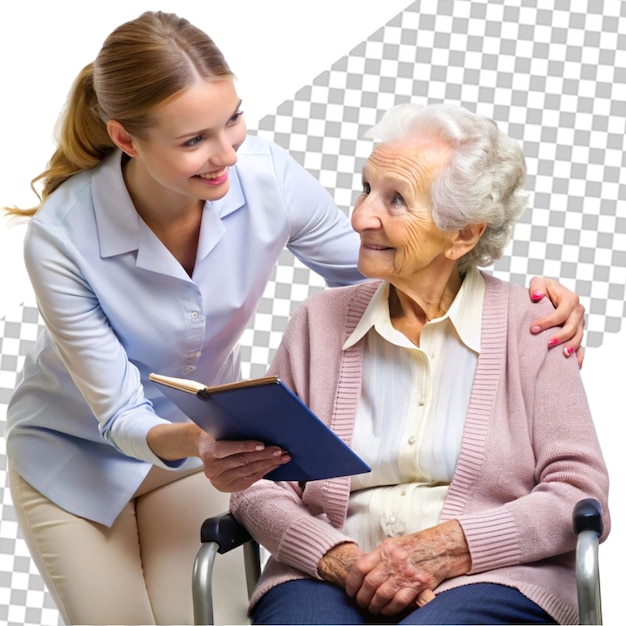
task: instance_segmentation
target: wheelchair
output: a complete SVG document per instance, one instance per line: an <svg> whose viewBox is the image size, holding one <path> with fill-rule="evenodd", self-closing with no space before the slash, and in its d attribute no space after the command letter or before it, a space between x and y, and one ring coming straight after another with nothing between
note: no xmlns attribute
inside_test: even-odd
<svg viewBox="0 0 626 626"><path fill-rule="evenodd" d="M216 557L240 546L243 550L246 584L249 597L253 593L261 572L261 561L259 547L244 527L238 523L229 512L205 520L201 528L201 546L196 556L193 568L192 583L194 624L213 624L214 607L212 589L212 572ZM600 504L596 499L588 498L580 501L575 506L572 517L573 529L577 536L576 557L576 574L579 610L579 623L585 625L602 625L601 600L599 570L599 538L603 531L603 524Z"/></svg>

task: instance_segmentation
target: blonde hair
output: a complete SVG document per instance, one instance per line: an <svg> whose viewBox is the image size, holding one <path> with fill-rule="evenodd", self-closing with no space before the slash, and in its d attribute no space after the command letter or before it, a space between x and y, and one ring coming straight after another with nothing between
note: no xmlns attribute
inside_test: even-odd
<svg viewBox="0 0 626 626"><path fill-rule="evenodd" d="M107 131L107 121L117 120L128 133L142 138L152 122L150 115L156 106L188 87L199 77L206 80L234 77L222 54L208 35L185 19L174 14L161 12L145 12L137 18L118 27L107 37L95 61L84 67L74 82L59 121L57 147L45 170L31 181L31 187L40 199L39 206L29 209L5 208L5 212L11 215L33 216L51 193L73 175L98 165L115 147ZM37 191L35 183L43 183L41 195Z"/></svg>

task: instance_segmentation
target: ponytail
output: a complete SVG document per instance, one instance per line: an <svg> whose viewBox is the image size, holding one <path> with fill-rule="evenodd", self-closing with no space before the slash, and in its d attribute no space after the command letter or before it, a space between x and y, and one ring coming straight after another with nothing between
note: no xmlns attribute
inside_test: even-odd
<svg viewBox="0 0 626 626"><path fill-rule="evenodd" d="M108 135L106 126L100 115L93 83L93 65L89 64L80 72L73 85L66 104L59 121L57 147L45 170L31 181L31 187L40 200L39 206L29 209L5 208L6 214L18 216L32 216L52 192L74 174L93 168L100 163L105 156L116 147ZM44 182L40 195L35 186L40 181Z"/></svg>
<svg viewBox="0 0 626 626"><path fill-rule="evenodd" d="M87 65L76 78L59 121L57 147L46 169L31 182L31 187L40 200L39 206L31 209L5 208L6 213L13 216L33 216L52 192L73 175L96 166L116 147L107 133L106 120L116 120L133 136L140 137L146 134L151 121L151 113L158 105L191 85L199 76L206 80L233 77L224 57L206 33L174 14L159 12L145 12L137 18L118 27L106 39L94 63ZM42 183L41 195L35 187L35 183Z"/></svg>

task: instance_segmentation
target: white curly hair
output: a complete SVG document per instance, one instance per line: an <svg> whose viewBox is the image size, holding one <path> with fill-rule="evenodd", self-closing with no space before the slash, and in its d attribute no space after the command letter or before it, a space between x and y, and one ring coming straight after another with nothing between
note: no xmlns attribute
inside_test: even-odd
<svg viewBox="0 0 626 626"><path fill-rule="evenodd" d="M518 143L499 130L494 121L489 118L450 104L421 105L412 103L398 105L387 111L381 120L366 134L377 143L409 142L434 136L451 147L452 155L449 163L436 174L431 186L431 211L436 225L443 230L459 229L473 223L486 222L486 229L476 246L457 262L459 270L463 275L469 267L490 265L500 257L513 235L515 224L525 209L528 195L524 190L526 171L525 157Z"/></svg>

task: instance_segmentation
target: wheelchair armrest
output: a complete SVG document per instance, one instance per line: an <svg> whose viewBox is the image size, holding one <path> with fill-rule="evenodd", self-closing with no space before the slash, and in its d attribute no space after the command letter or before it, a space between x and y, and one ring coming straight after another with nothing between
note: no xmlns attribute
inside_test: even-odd
<svg viewBox="0 0 626 626"><path fill-rule="evenodd" d="M580 624L602 624L602 618L598 555L599 539L603 531L602 507L599 501L593 498L588 498L580 501L576 504L573 514L573 525L574 531L578 536L576 552L576 574Z"/></svg>
<svg viewBox="0 0 626 626"><path fill-rule="evenodd" d="M574 510L573 519L574 530L576 535L585 530L592 530L600 537L603 532L602 508L600 502L594 498L586 498L577 503Z"/></svg>
<svg viewBox="0 0 626 626"><path fill-rule="evenodd" d="M218 545L218 552L222 554L227 552L252 540L252 537L244 527L238 523L231 513L226 513L209 518L204 521L201 528L201 543L214 542Z"/></svg>
<svg viewBox="0 0 626 626"><path fill-rule="evenodd" d="M225 513L206 519L203 523L201 529L201 546L196 556L193 567L192 582L194 624L213 624L213 603L212 580L213 567L217 553L223 554L239 546L243 546L245 575L248 594L250 598L259 578L261 570L259 547L245 528L229 513Z"/></svg>

